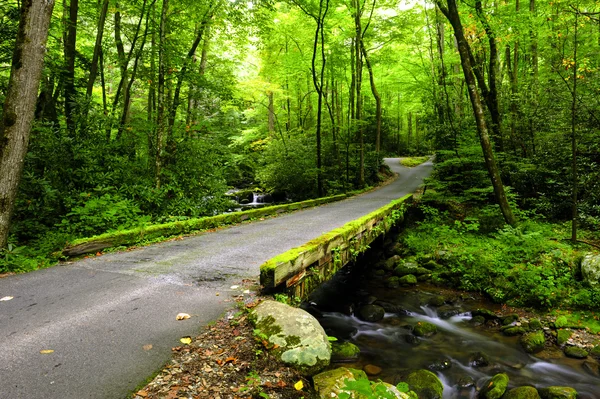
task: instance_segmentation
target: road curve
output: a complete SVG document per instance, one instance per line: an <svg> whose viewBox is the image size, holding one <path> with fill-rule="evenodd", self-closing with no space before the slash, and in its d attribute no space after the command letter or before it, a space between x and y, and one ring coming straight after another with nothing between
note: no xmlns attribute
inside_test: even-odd
<svg viewBox="0 0 600 399"><path fill-rule="evenodd" d="M197 333L201 327L216 319L232 305L231 296L241 293L231 287L245 279L257 279L260 264L274 256L379 208L392 200L414 191L431 172L431 161L411 169L399 166L398 159L385 159L394 172L400 173L398 179L380 189L342 201L265 220L221 229L217 231L128 251L72 262L66 262L52 268L0 279L0 298L11 295L14 299L0 302L0 398L89 399L122 398L167 361L171 355L171 348L178 345L180 337ZM192 314L192 319L176 322L176 315L181 312ZM42 354L45 349L53 353Z"/></svg>

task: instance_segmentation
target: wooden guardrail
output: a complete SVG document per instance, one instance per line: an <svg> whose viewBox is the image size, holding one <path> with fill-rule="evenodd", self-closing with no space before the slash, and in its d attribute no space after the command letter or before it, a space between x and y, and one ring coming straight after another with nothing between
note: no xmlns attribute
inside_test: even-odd
<svg viewBox="0 0 600 399"><path fill-rule="evenodd" d="M413 199L411 193L365 216L350 222L339 228L333 230L301 246L290 250L271 259L260 266L260 282L266 292L284 291L293 296L304 299L319 285L330 278L340 269L354 259L359 253L364 252L375 239L388 231L393 225L401 223L404 219L407 204Z"/></svg>

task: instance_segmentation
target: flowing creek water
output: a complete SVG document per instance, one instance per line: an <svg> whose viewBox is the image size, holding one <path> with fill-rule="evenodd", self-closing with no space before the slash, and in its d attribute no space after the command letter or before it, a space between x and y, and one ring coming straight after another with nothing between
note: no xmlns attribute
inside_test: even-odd
<svg viewBox="0 0 600 399"><path fill-rule="evenodd" d="M600 398L600 378L585 371L584 361L565 357L559 348L549 348L535 355L528 354L521 348L518 337L508 337L493 328L476 326L471 321L471 310L486 308L494 311L499 310L498 306L465 293L445 291L443 295L446 303L437 307L428 304L440 297L440 288L424 285L411 288L390 289L385 287L382 279L375 277L368 278L356 272L339 274L311 296L312 310L319 315L319 320L329 335L355 344L362 350L359 358L348 363L337 365L361 369L370 363L383 369L375 378L394 384L399 383L410 369L430 369L439 376L444 385L444 398L477 398L477 387L481 387L491 376L503 372L511 378L509 388L526 385L542 388L550 386L569 386L575 388L582 399ZM369 303L374 303L386 308L385 318L377 322L365 322L354 315L356 308ZM420 321L426 321L438 326L438 333L428 338L414 337L411 327ZM475 368L476 352L483 353L489 360L489 365ZM589 357L588 362L597 368L597 363Z"/></svg>

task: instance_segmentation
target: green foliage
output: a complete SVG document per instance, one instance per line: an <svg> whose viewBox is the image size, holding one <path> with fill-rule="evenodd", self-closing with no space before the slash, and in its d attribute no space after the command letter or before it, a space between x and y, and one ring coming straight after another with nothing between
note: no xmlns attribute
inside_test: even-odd
<svg viewBox="0 0 600 399"><path fill-rule="evenodd" d="M525 221L517 228L506 226L492 233L484 234L480 232L480 222L476 216L464 217L461 221L451 216L449 210L442 211L428 205L422 205L421 208L426 218L413 228L406 230L402 237L403 242L409 250L417 256L430 254L438 257L445 269L434 272L434 276L440 283L451 284L457 288L485 293L495 301L516 305L546 308L562 305L590 309L594 307L594 300L598 299L598 294L583 286L579 279L578 271L579 253L568 244L555 240L562 232L560 226L541 222Z"/></svg>
<svg viewBox="0 0 600 399"><path fill-rule="evenodd" d="M429 159L429 156L423 156L421 157L413 157L401 158L400 163L402 165L408 167L414 167L419 165L425 162Z"/></svg>

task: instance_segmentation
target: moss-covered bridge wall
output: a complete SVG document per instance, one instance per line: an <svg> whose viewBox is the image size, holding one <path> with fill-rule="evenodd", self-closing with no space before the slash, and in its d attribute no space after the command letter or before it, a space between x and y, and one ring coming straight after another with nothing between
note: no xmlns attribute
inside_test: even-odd
<svg viewBox="0 0 600 399"><path fill-rule="evenodd" d="M260 270L260 280L264 290L268 292L286 292L291 295L305 300L311 292L322 283L330 279L334 274L367 249L372 242L381 235L386 233L393 226L402 222L407 208L406 204L412 200L412 194L391 202L385 206L365 216L350 222L341 227L324 234L317 238L299 247L290 250L273 258L261 265Z"/></svg>

